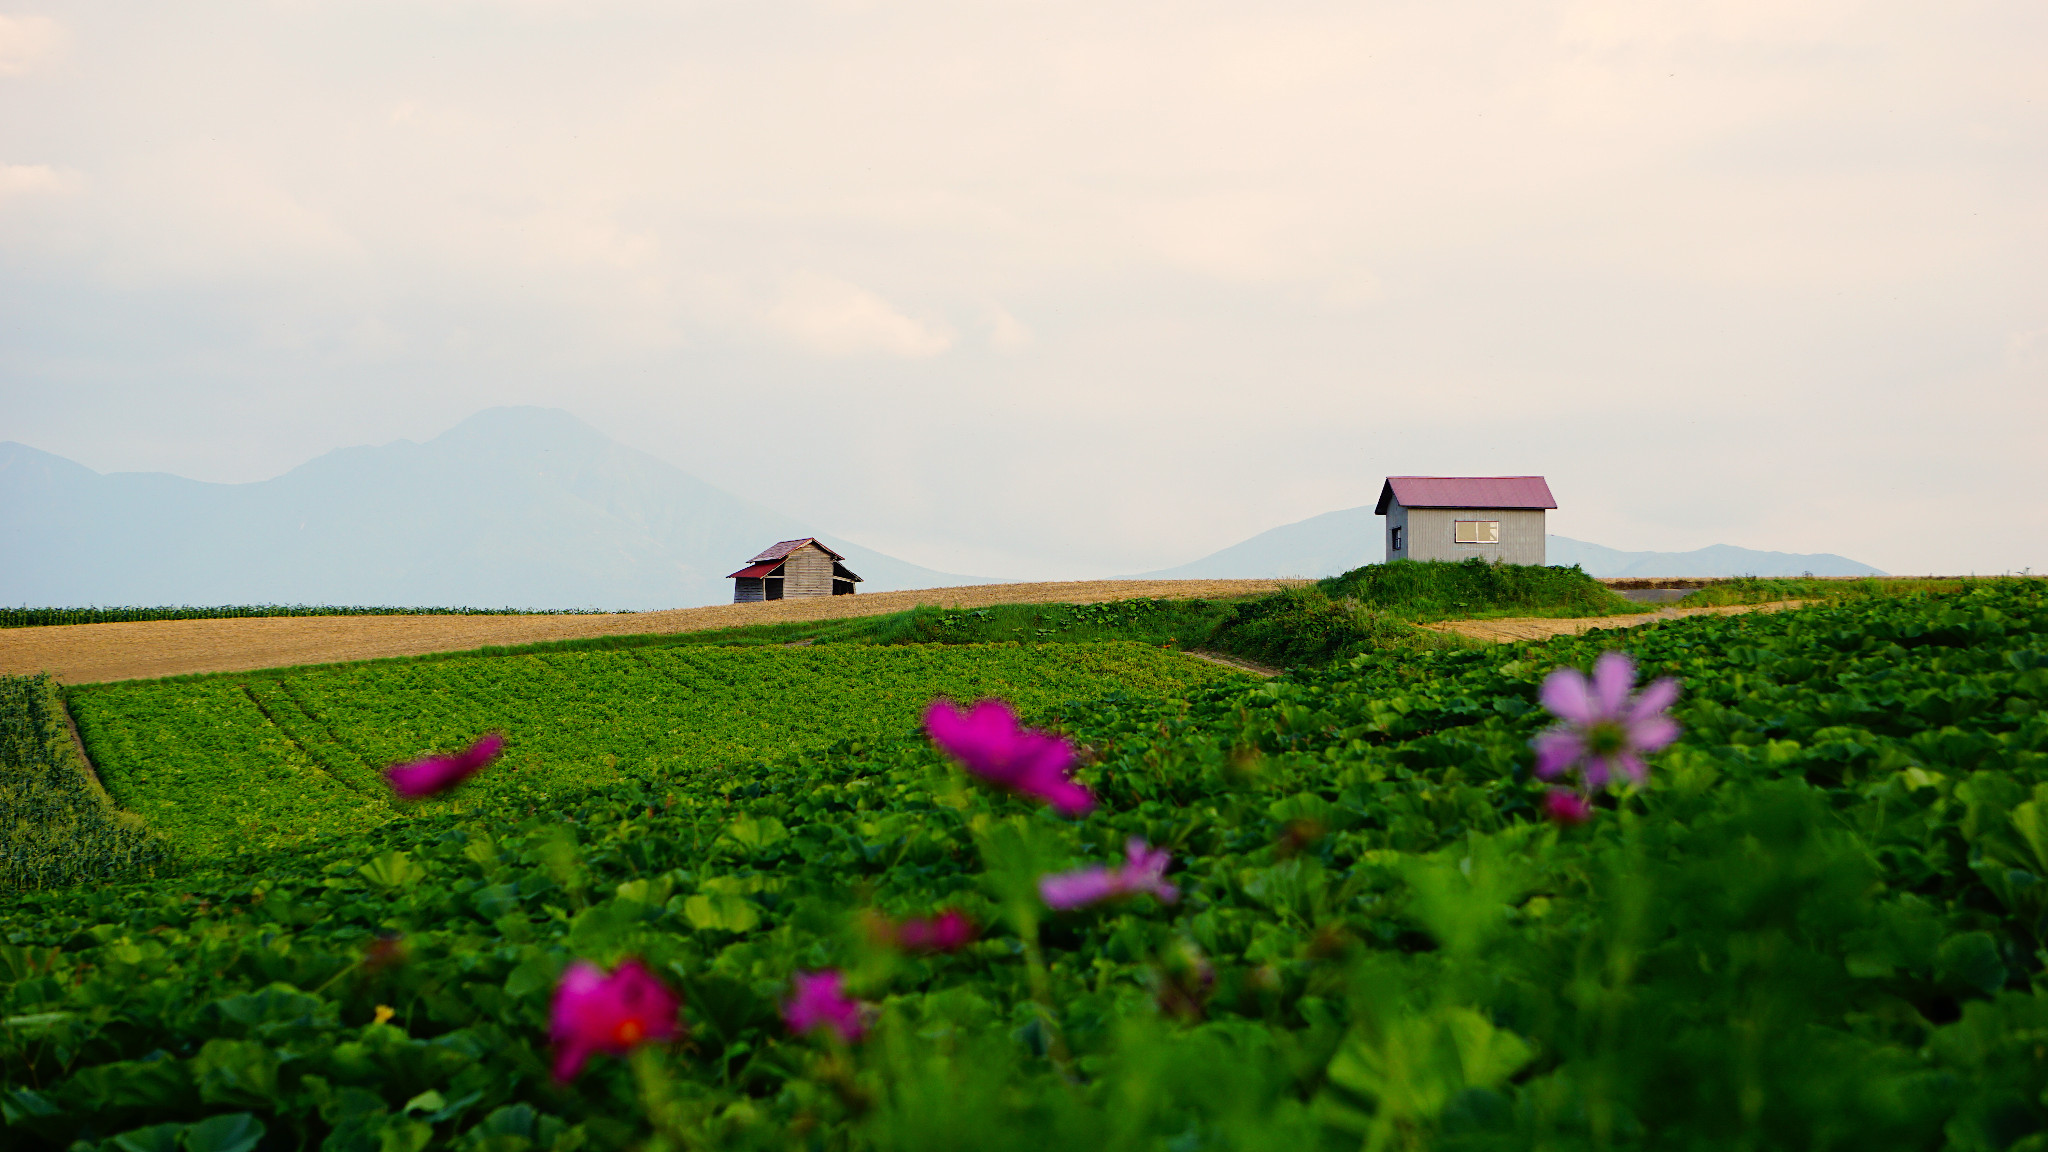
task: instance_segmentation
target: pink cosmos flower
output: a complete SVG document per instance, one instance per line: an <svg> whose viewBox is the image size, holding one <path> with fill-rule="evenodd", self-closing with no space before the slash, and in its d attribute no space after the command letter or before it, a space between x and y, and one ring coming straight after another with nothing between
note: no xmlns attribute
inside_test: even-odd
<svg viewBox="0 0 2048 1152"><path fill-rule="evenodd" d="M1079 815L1093 808L1094 799L1087 789L1068 777L1076 755L1066 740L1053 734L1022 728L1010 708L999 700L982 700L964 713L945 699L933 700L924 718L929 737L945 753L962 764L971 774L999 788L1044 800L1065 815Z"/></svg>
<svg viewBox="0 0 2048 1152"><path fill-rule="evenodd" d="M1040 878L1038 891L1047 906L1056 910L1070 910L1112 899L1149 892L1166 903L1177 901L1179 889L1162 878L1172 856L1163 850L1150 848L1141 838L1133 837L1127 841L1125 865L1113 868L1095 866L1065 873L1049 874Z"/></svg>
<svg viewBox="0 0 2048 1152"><path fill-rule="evenodd" d="M1562 666L1551 673L1541 688L1541 702L1563 722L1534 737L1537 776L1549 780L1578 765L1583 788L1589 790L1604 788L1619 775L1640 784L1648 770L1642 756L1670 744L1679 735L1679 724L1665 713L1680 693L1677 680L1660 678L1631 699L1636 674L1633 661L1620 651L1608 651L1599 657L1590 680L1575 669Z"/></svg>
<svg viewBox="0 0 2048 1152"><path fill-rule="evenodd" d="M907 919L893 928L893 942L905 951L916 953L953 952L973 942L977 935L977 928L973 921L958 910L949 908L936 917Z"/></svg>
<svg viewBox="0 0 2048 1152"><path fill-rule="evenodd" d="M842 974L836 970L825 970L814 973L797 973L794 979L794 996L783 1005L783 1016L789 1027L797 1033L810 1033L822 1028L830 1031L846 1042L856 1041L864 1031L859 1002L845 995L841 990Z"/></svg>
<svg viewBox="0 0 2048 1152"><path fill-rule="evenodd" d="M556 1054L554 1077L564 1083L578 1075L591 1055L602 1052L623 1056L641 1044L671 1040L678 1034L679 999L639 960L625 960L610 977L594 966L579 961L570 965L557 988L552 1007L551 1038Z"/></svg>
<svg viewBox="0 0 2048 1152"><path fill-rule="evenodd" d="M500 754L505 738L496 732L485 735L467 749L449 756L437 756L388 768L385 774L390 785L401 798L415 800L445 792L472 776Z"/></svg>
<svg viewBox="0 0 2048 1152"><path fill-rule="evenodd" d="M1543 804L1544 813L1553 822L1560 825L1571 826L1583 824L1590 820L1593 811L1591 802L1581 793L1567 789L1553 788L1548 791Z"/></svg>

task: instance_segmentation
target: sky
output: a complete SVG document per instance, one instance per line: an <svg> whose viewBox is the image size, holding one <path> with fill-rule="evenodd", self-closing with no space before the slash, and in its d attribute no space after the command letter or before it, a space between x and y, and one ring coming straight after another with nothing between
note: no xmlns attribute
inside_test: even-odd
<svg viewBox="0 0 2048 1152"><path fill-rule="evenodd" d="M223 483L268 478L336 447L430 438L485 406L534 403L567 409L615 438L826 531L946 572L1077 579L1177 565L1279 524L1375 501L1384 475L1544 474L1558 497L1550 531L1622 549L1682 550L1713 544L1846 555L1896 573L2048 570L2048 7L2035 0L1944 4L1770 0L1261 3L975 0L396 0L18 4L0 0L0 435L108 471L163 471Z"/></svg>

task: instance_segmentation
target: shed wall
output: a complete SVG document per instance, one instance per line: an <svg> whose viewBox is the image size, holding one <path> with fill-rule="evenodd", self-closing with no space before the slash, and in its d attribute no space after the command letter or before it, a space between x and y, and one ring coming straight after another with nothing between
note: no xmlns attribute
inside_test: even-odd
<svg viewBox="0 0 2048 1152"><path fill-rule="evenodd" d="M1450 509L1428 508L1408 509L1392 503L1387 516L1389 529L1397 523L1404 527L1404 548L1398 557L1419 560L1461 560L1475 556L1491 561L1538 566L1546 563L1545 538L1545 509ZM1500 522L1500 539L1498 544L1456 543L1454 523L1461 520L1492 520ZM1389 559L1398 558L1389 546Z"/></svg>
<svg viewBox="0 0 2048 1152"><path fill-rule="evenodd" d="M762 602L765 597L762 579L757 577L738 577L735 581L734 603Z"/></svg>
<svg viewBox="0 0 2048 1152"><path fill-rule="evenodd" d="M808 544L788 554L783 563L785 577L783 594L785 598L832 595L833 559L813 544Z"/></svg>

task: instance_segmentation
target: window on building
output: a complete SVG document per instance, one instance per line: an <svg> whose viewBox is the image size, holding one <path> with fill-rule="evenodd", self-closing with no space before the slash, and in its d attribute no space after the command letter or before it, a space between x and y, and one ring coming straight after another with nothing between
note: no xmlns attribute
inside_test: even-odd
<svg viewBox="0 0 2048 1152"><path fill-rule="evenodd" d="M1454 521L1454 539L1456 543L1469 544L1497 544L1499 540L1499 521Z"/></svg>
<svg viewBox="0 0 2048 1152"><path fill-rule="evenodd" d="M1390 541L1392 550L1397 551L1401 551L1403 544L1402 539L1403 531L1401 527L1397 526L1390 529L1391 535Z"/></svg>

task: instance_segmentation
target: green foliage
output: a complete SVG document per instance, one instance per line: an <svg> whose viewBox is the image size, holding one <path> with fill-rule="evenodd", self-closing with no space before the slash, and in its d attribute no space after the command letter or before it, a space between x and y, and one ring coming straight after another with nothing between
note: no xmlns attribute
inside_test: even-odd
<svg viewBox="0 0 2048 1152"><path fill-rule="evenodd" d="M61 705L47 676L0 676L0 889L47 887L152 873L169 863L169 848L134 816L117 811L78 755L62 716Z"/></svg>
<svg viewBox="0 0 2048 1152"><path fill-rule="evenodd" d="M931 696L1007 698L1028 712L1113 689L1166 699L1235 673L1153 648L1127 644L774 648L666 647L352 664L73 688L69 699L89 750L115 798L195 859L363 833L399 814L380 775L386 766L461 747L490 729L506 733L506 752L494 769L448 798L405 807L410 814L449 811L524 813L552 807L560 796L625 777L668 778L857 738L872 740L914 732Z"/></svg>
<svg viewBox="0 0 2048 1152"><path fill-rule="evenodd" d="M1497 616L1591 616L1645 612L1651 610L1620 597L1575 566L1566 567L1490 563L1475 557L1461 561L1399 561L1365 566L1316 583L1327 596L1411 621Z"/></svg>
<svg viewBox="0 0 2048 1152"><path fill-rule="evenodd" d="M1716 606L1794 600L1913 595L1932 592L1963 592L1984 582L1972 579L1865 578L1852 580L1806 577L1737 577L1708 585L1690 593L1676 604L1681 607Z"/></svg>
<svg viewBox="0 0 2048 1152"><path fill-rule="evenodd" d="M1458 645L1457 638L1414 628L1391 613L1364 606L1353 599L1335 599L1320 586L1288 588L1273 595L1238 604L1207 639L1210 645L1222 651L1285 666L1316 664L1364 652L1393 647L1422 648Z"/></svg>
<svg viewBox="0 0 2048 1152"><path fill-rule="evenodd" d="M593 609L523 609L509 608L297 605L226 605L222 606L140 606L37 608L0 608L0 628L143 621L275 617L458 615L559 615L608 614L613 610Z"/></svg>
<svg viewBox="0 0 2048 1152"><path fill-rule="evenodd" d="M1046 712L1089 749L1081 774L1103 804L1078 822L971 790L918 739L889 736L671 777L634 775L521 816L440 811L247 866L159 881L22 894L0 913L0 1142L23 1152L169 1147L204 1122L284 1148L1342 1149L1728 1148L2032 1150L2048 1126L2048 1001L2038 988L2048 897L2048 594L2011 583L1951 596L1856 599L1783 614L1693 618L1524 646L1369 653L1256 686L1220 681L1178 703L1121 695ZM1538 822L1526 741L1547 722L1534 697L1544 675L1616 645L1684 683L1682 741L1656 758L1647 790L1603 800L1591 825L1562 831ZM689 1043L627 1061L604 1058L567 1088L547 1080L549 990L572 957L607 964L640 955L685 994ZM1183 900L1016 916L1020 878L1036 868L1108 860L1135 834L1173 851ZM870 1038L851 1050L790 1037L775 1016L792 972L833 966L877 1009ZM951 904L984 924L983 941L950 957L880 952L857 927L856 909L919 915ZM421 710L465 705L453 690L419 698Z"/></svg>

